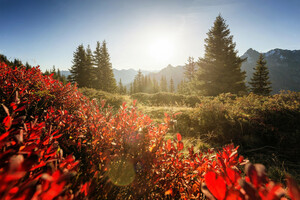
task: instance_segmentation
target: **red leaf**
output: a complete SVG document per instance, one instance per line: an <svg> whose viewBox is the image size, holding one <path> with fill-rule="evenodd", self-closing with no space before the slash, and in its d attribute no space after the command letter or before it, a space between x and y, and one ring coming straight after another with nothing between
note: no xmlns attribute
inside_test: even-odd
<svg viewBox="0 0 300 200"><path fill-rule="evenodd" d="M183 143L181 141L177 143L177 147L178 151L181 151L184 147Z"/></svg>
<svg viewBox="0 0 300 200"><path fill-rule="evenodd" d="M232 190L229 190L226 196L226 199L224 200L241 200L244 199L240 196L242 196L240 192L236 190L230 189Z"/></svg>
<svg viewBox="0 0 300 200"><path fill-rule="evenodd" d="M180 134L179 133L175 134L177 135L177 140L180 141L181 141L182 138Z"/></svg>
<svg viewBox="0 0 300 200"><path fill-rule="evenodd" d="M170 151L171 149L171 140L169 138L167 141L167 150Z"/></svg>
<svg viewBox="0 0 300 200"><path fill-rule="evenodd" d="M6 132L0 136L0 141L1 141L6 138L9 134L9 132Z"/></svg>
<svg viewBox="0 0 300 200"><path fill-rule="evenodd" d="M226 170L226 172L231 183L232 184L234 184L238 182L236 181L240 178L240 174L236 171L229 167L227 167Z"/></svg>
<svg viewBox="0 0 300 200"><path fill-rule="evenodd" d="M14 174L10 174L6 175L3 181L5 182L14 181L21 179L26 173L25 171L19 171L17 172L12 173Z"/></svg>
<svg viewBox="0 0 300 200"><path fill-rule="evenodd" d="M266 199L269 200L281 199L281 197L284 197L285 191L280 185L275 185L268 193Z"/></svg>
<svg viewBox="0 0 300 200"><path fill-rule="evenodd" d="M172 189L170 189L166 191L165 194L166 195L172 195L173 192Z"/></svg>
<svg viewBox="0 0 300 200"><path fill-rule="evenodd" d="M289 193L290 198L294 200L300 200L300 189L297 184L296 181L289 176L287 176L288 194Z"/></svg>
<svg viewBox="0 0 300 200"><path fill-rule="evenodd" d="M260 186L259 185L259 178L256 170L254 165L250 164L247 164L245 168L245 171L247 175L250 179L251 183L256 187Z"/></svg>
<svg viewBox="0 0 300 200"><path fill-rule="evenodd" d="M12 118L8 115L3 121L4 125L6 130L10 129L10 128L12 124Z"/></svg>
<svg viewBox="0 0 300 200"><path fill-rule="evenodd" d="M134 100L133 101L133 106L135 106L137 101L136 99Z"/></svg>
<svg viewBox="0 0 300 200"><path fill-rule="evenodd" d="M15 111L15 112L22 111L26 108L26 105L25 105L21 107L16 110Z"/></svg>
<svg viewBox="0 0 300 200"><path fill-rule="evenodd" d="M204 179L205 177L205 182L209 191L213 194L216 199L224 199L226 194L227 188L226 189L226 184L224 178L218 175L214 172L212 171L210 171L206 173Z"/></svg>
<svg viewBox="0 0 300 200"><path fill-rule="evenodd" d="M88 183L86 183L82 186L81 191L81 193L84 193L86 197L88 193Z"/></svg>
<svg viewBox="0 0 300 200"><path fill-rule="evenodd" d="M14 111L17 107L17 106L13 101L10 105L13 109Z"/></svg>
<svg viewBox="0 0 300 200"><path fill-rule="evenodd" d="M175 117L180 114L182 114L182 112L177 112L179 113L175 113L173 116Z"/></svg>
<svg viewBox="0 0 300 200"><path fill-rule="evenodd" d="M46 164L43 160L40 164L35 166L30 169L30 171L32 171L41 167L45 166Z"/></svg>

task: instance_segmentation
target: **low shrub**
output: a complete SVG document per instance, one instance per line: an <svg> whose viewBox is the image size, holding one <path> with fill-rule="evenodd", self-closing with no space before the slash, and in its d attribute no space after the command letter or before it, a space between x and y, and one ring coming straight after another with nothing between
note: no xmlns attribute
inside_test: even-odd
<svg viewBox="0 0 300 200"><path fill-rule="evenodd" d="M119 109L122 104L126 101L124 97L122 95L110 93L104 91L98 90L91 88L80 88L79 90L80 92L91 100L95 99L99 101L100 102L104 100L105 102L105 106L110 106L114 109Z"/></svg>
<svg viewBox="0 0 300 200"><path fill-rule="evenodd" d="M259 153L271 155L275 154L280 156L279 162L284 163L286 170L292 172L299 164L298 155L300 151L299 145L297 144L300 139L300 93L289 91L267 97L252 94L242 97L237 97L230 94L223 94L211 100L207 98L203 98L201 104L192 110L182 111L182 115L177 116L177 123L175 131L179 132L186 136L196 137L214 146L220 146L232 142L237 145L241 146L242 153L256 160ZM265 165L277 165L276 162L269 159L257 159Z"/></svg>
<svg viewBox="0 0 300 200"><path fill-rule="evenodd" d="M132 99L136 99L140 103L150 106L169 106L184 105L193 107L200 103L201 102L201 98L196 96L188 96L180 94L174 93L163 92L159 92L159 93L150 94L144 93L136 93L132 95L131 96Z"/></svg>
<svg viewBox="0 0 300 200"><path fill-rule="evenodd" d="M172 116L165 114L164 123L157 125L147 116L137 111L134 103L129 108L124 102L118 111L113 112L111 107L105 108L105 103L100 104L96 101L91 101L70 84L64 85L50 76L43 76L38 68L27 69L23 68L12 68L0 63L0 98L2 106L0 113L0 119L2 123L0 127L0 199L180 199L205 199L204 194L211 199L218 198L253 199L257 197L261 199L278 199L282 197L282 186L274 184L267 179L262 172L262 168L251 165L247 167L245 180L241 175L240 166L247 162L243 157L238 155L237 151L238 147L228 145L218 150L209 149L205 152L194 152L193 147L188 148L188 154L181 153L184 147L181 136L178 132L173 140L164 138L177 113ZM299 190L292 179L288 179L290 197L296 200Z"/></svg>

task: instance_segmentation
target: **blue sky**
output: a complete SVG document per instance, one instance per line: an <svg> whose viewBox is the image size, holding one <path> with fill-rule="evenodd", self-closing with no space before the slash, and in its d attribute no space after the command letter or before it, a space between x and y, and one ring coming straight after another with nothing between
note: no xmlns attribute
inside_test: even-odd
<svg viewBox="0 0 300 200"><path fill-rule="evenodd" d="M72 64L73 53L79 44L91 45L92 51L95 47L96 42L106 40L114 69L131 69L158 70L170 64L175 66L185 64L189 55L197 58L203 56L204 50L204 39L216 16L220 13L225 18L234 38L239 55L243 54L249 47L261 52L265 52L275 48L290 49L300 49L300 11L300 1L296 0L6 0L0 0L0 53L11 59L18 58L33 65L40 65L42 70L49 69L54 65L63 70L69 69Z"/></svg>

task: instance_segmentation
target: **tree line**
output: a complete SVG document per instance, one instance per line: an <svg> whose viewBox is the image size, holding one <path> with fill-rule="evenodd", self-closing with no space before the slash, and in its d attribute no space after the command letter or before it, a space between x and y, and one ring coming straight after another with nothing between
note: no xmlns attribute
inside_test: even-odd
<svg viewBox="0 0 300 200"><path fill-rule="evenodd" d="M143 75L141 71L142 70L139 70L133 81L130 85L129 94L142 93L148 93L167 92L171 92L171 93L175 92L175 90L174 81L172 77L171 78L168 85L168 83L166 77L164 76L162 76L159 83L155 78L151 78L151 76L149 75Z"/></svg>

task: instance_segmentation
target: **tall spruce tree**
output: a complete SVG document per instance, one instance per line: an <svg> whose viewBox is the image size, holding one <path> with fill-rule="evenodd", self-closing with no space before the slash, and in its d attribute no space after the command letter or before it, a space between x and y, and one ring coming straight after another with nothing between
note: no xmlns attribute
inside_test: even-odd
<svg viewBox="0 0 300 200"><path fill-rule="evenodd" d="M168 92L167 83L166 77L164 76L162 76L160 82L160 88L162 92Z"/></svg>
<svg viewBox="0 0 300 200"><path fill-rule="evenodd" d="M153 83L153 93L156 93L160 91L159 85L156 79L154 77L152 81Z"/></svg>
<svg viewBox="0 0 300 200"><path fill-rule="evenodd" d="M75 81L78 85L78 87L87 87L86 80L86 72L85 68L86 64L86 53L83 45L82 44L78 46L76 50L73 54L73 64L70 70L71 74L68 78L70 82L75 83Z"/></svg>
<svg viewBox="0 0 300 200"><path fill-rule="evenodd" d="M95 70L93 66L94 64L93 59L93 55L90 47L89 44L86 50L86 58L85 69L85 73L86 87L90 87L89 88L93 87L93 84L96 77L95 76L94 70Z"/></svg>
<svg viewBox="0 0 300 200"><path fill-rule="evenodd" d="M102 79L103 81L102 64L101 46L101 45L99 41L97 41L96 48L94 52L93 53L95 67L94 74L95 78L93 82L93 86L96 90L97 89L103 90Z"/></svg>
<svg viewBox="0 0 300 200"><path fill-rule="evenodd" d="M255 68L254 67L255 72L254 72L250 82L249 83L251 86L251 91L256 94L261 95L266 95L264 96L270 95L271 91L272 91L271 87L271 83L269 80L269 73L268 69L266 65L266 60L265 62L263 54L260 54L260 56L258 60L257 61Z"/></svg>
<svg viewBox="0 0 300 200"><path fill-rule="evenodd" d="M136 88L137 86L136 90L138 90L135 92L139 93L137 92L143 92L143 88L144 90L143 85L143 79L144 77L140 69L139 69L138 73L135 77L136 83L137 84Z"/></svg>
<svg viewBox="0 0 300 200"><path fill-rule="evenodd" d="M173 78L171 77L170 81L170 85L169 92L173 93L175 90Z"/></svg>
<svg viewBox="0 0 300 200"><path fill-rule="evenodd" d="M195 86L197 90L201 93L205 95L214 96L219 94L228 92L236 94L240 92L246 92L245 79L245 72L241 72L241 65L244 60L237 56L237 52L235 49L236 44L232 41L233 37L230 33L230 29L229 29L221 15L217 16L213 26L206 35L208 36L205 40L205 53L204 58L199 59L199 68L196 75Z"/></svg>
<svg viewBox="0 0 300 200"><path fill-rule="evenodd" d="M185 72L184 70L185 77L189 80L187 81L192 81L193 77L194 78L196 71L196 64L193 57L189 57L188 60L188 62L184 67Z"/></svg>
<svg viewBox="0 0 300 200"><path fill-rule="evenodd" d="M115 92L117 91L117 86L116 81L114 77L112 66L112 65L110 62L110 58L106 44L106 41L103 41L101 46L99 52L98 62L95 62L97 67L97 73L100 73L98 74L97 83L98 83L101 90L114 93ZM96 50L97 52L97 47Z"/></svg>
<svg viewBox="0 0 300 200"><path fill-rule="evenodd" d="M126 94L126 86L123 86L121 79L121 77L118 84L118 93L121 94Z"/></svg>

